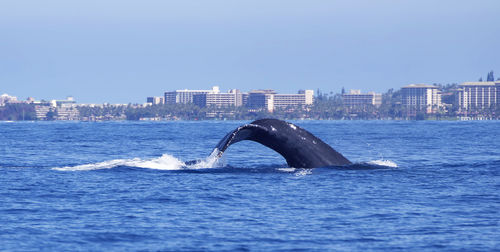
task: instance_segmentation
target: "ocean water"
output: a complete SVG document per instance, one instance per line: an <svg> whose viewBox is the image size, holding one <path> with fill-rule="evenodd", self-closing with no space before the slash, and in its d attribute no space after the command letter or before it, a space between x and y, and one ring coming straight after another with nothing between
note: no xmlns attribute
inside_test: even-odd
<svg viewBox="0 0 500 252"><path fill-rule="evenodd" d="M443 121L299 121L294 122L322 139L357 165L349 167L329 167L313 169L288 168L283 158L273 151L253 142L245 141L232 145L220 160L206 158L220 139L228 132L245 122L204 121L200 122L0 122L0 251L46 250L51 251L112 250L173 251L248 250L252 251L307 250L381 250L423 251L428 250L500 250L500 121L447 122ZM202 164L185 167L182 161L202 159Z"/></svg>

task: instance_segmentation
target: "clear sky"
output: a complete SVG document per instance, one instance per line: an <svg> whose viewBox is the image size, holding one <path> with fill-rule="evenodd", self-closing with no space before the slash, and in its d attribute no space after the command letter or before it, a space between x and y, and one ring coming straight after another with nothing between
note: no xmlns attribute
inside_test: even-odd
<svg viewBox="0 0 500 252"><path fill-rule="evenodd" d="M21 99L31 96L37 99L62 99L71 94L79 103L144 103L147 96L161 96L163 92L178 89L208 89L213 85L219 85L222 90L238 88L244 91L262 88L271 88L283 93L294 93L299 89L320 89L326 92L339 92L342 88L381 92L412 83L450 83L476 80L491 70L496 71L495 78L500 77L500 1L422 0L367 1L265 0L238 1L232 0L183 0L179 1L151 0L132 1L122 0L0 0L0 92L17 96Z"/></svg>

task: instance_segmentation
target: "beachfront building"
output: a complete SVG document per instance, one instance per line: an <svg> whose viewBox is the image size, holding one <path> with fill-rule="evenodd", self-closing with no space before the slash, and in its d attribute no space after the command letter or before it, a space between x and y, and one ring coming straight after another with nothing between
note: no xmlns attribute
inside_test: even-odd
<svg viewBox="0 0 500 252"><path fill-rule="evenodd" d="M147 104L154 105L163 104L164 102L164 98L162 97L147 97Z"/></svg>
<svg viewBox="0 0 500 252"><path fill-rule="evenodd" d="M73 97L67 97L67 100L61 100L39 101L32 101L31 104L34 104L35 113L37 120L48 120L46 119L55 120L79 120L80 116L79 110L78 110L76 102ZM48 116L50 111L52 114L50 118Z"/></svg>
<svg viewBox="0 0 500 252"><path fill-rule="evenodd" d="M312 105L313 103L314 95L314 91L312 90L299 90L297 94L276 94L275 93L273 102L274 104L274 109L279 108L283 109L286 108L303 106L308 105Z"/></svg>
<svg viewBox="0 0 500 252"><path fill-rule="evenodd" d="M46 120L47 118L47 114L50 112L52 112L56 109L53 109L50 105L50 103L46 103L48 104L42 104L36 105L34 106L35 110L35 115L38 120Z"/></svg>
<svg viewBox="0 0 500 252"><path fill-rule="evenodd" d="M276 93L275 91L270 89L265 89L267 90L253 90L248 93L248 96L246 100L246 107L257 110L262 109L268 110L268 111L272 112L274 109L274 96Z"/></svg>
<svg viewBox="0 0 500 252"><path fill-rule="evenodd" d="M362 107L369 105L379 107L382 103L382 95L378 93L373 92L365 93L361 93L361 90L349 90L351 91L347 94L343 94L342 97L344 106L351 108Z"/></svg>
<svg viewBox="0 0 500 252"><path fill-rule="evenodd" d="M57 107L55 111L56 116L56 120L79 120L80 114L78 108L73 104L62 104L58 106Z"/></svg>
<svg viewBox="0 0 500 252"><path fill-rule="evenodd" d="M195 95L202 94L215 93L219 93L219 87L217 86L213 86L212 90L190 90L186 89L182 90L178 90L164 93L164 100L165 104L184 103L182 104L193 103L193 96Z"/></svg>
<svg viewBox="0 0 500 252"><path fill-rule="evenodd" d="M410 84L410 85L403 87L401 91L402 93L402 104L407 110L407 114L411 116L415 114L420 111L426 113L436 113L442 105L441 102L441 94L437 86L424 84Z"/></svg>
<svg viewBox="0 0 500 252"><path fill-rule="evenodd" d="M270 89L258 90L254 90L247 93L243 93L236 89L229 90L227 93L221 93L219 87L215 86L210 90L188 90L188 89L165 92L164 101L165 104L181 103L193 103L201 107L210 107L214 106L219 107L224 107L235 106L233 107L245 106L250 109L255 111L264 109L270 112L274 111L276 108L283 109L293 109L301 106L312 105L314 101L314 90L301 90L296 94L279 94ZM147 98L148 103L154 104L153 96Z"/></svg>
<svg viewBox="0 0 500 252"><path fill-rule="evenodd" d="M461 111L482 110L491 108L498 105L500 101L500 81L495 82L491 81L489 82L465 82L459 85L459 87L456 98L459 109Z"/></svg>
<svg viewBox="0 0 500 252"><path fill-rule="evenodd" d="M301 90L296 94L278 94L273 90L267 89L269 90L254 90L248 93L248 97L246 102L246 106L251 109L265 109L270 112L272 112L277 109L295 108L308 105L312 105L314 101L314 90Z"/></svg>
<svg viewBox="0 0 500 252"><path fill-rule="evenodd" d="M232 89L225 93L216 92L212 92L204 94L197 94L193 95L193 103L200 107L209 107L213 106L220 107L227 107L236 106L234 107L242 106L242 95L241 91L236 89Z"/></svg>
<svg viewBox="0 0 500 252"><path fill-rule="evenodd" d="M72 96L69 96L65 99L67 100L51 100L50 102L53 107L59 107L63 106L68 107L75 106L76 104L76 102Z"/></svg>

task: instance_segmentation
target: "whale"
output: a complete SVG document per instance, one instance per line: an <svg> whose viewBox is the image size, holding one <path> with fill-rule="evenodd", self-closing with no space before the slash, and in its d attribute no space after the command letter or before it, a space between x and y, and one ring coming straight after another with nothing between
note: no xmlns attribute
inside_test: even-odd
<svg viewBox="0 0 500 252"><path fill-rule="evenodd" d="M260 119L241 126L226 134L218 143L215 147L213 152L217 157L221 157L230 146L241 141L247 140L259 143L279 153L286 161L289 167L298 168L314 168L332 166L343 166L352 164L349 160L330 146L314 135L306 130L292 123L277 119Z"/></svg>

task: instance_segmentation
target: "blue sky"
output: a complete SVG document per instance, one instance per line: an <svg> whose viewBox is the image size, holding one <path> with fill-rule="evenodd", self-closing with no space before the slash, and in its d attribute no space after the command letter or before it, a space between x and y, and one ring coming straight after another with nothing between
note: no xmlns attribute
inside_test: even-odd
<svg viewBox="0 0 500 252"><path fill-rule="evenodd" d="M222 90L238 88L244 91L261 88L271 88L283 93L294 93L299 89L320 89L326 92L339 92L342 88L381 92L412 83L446 83L474 81L493 69L500 78L500 1L429 1L425 0L413 1L293 1L256 0L252 1L184 1L66 0L0 0L0 93L7 93L23 99L30 96L40 99L60 99L70 95L81 103L143 103L146 96L161 96L164 91L179 89L206 89L218 84Z"/></svg>

